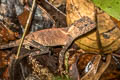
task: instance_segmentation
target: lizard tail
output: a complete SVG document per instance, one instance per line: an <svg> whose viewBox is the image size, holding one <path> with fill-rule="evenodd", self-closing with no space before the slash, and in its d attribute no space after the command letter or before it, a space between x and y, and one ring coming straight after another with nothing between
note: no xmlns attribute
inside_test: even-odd
<svg viewBox="0 0 120 80"><path fill-rule="evenodd" d="M20 41L21 40L16 40L18 41L14 41L7 44L1 45L0 44L0 49L5 49L15 47L19 45Z"/></svg>

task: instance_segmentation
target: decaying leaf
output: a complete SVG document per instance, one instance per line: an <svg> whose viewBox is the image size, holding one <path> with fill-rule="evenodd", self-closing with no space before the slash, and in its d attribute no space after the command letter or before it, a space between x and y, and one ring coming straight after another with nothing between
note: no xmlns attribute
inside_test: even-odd
<svg viewBox="0 0 120 80"><path fill-rule="evenodd" d="M32 26L31 24L30 30L31 32L35 32L35 31L47 28L51 28L51 27L55 26L55 22L49 14L39 5L37 5L36 11L33 13L35 14L32 21ZM23 13L21 13L18 17L18 19L20 23L23 27L25 27L28 17L30 10L29 8L29 10L25 8L24 9Z"/></svg>
<svg viewBox="0 0 120 80"><path fill-rule="evenodd" d="M92 2L89 2L89 0L67 0L67 23L70 24L74 22L74 21L78 19L82 16L87 16L92 17L90 18L94 20L95 17L93 16L97 15L98 23L97 21L98 25L98 28L102 45L102 50L103 48L104 53L109 53L118 49L119 49L120 41L120 31L116 24L111 20L110 16L102 11L98 9L97 10L97 14L95 14L95 8ZM81 40L77 40L76 43L79 47L89 52L95 52L99 53L99 49L97 43L97 41L96 32L94 32L82 38L79 39Z"/></svg>
<svg viewBox="0 0 120 80"><path fill-rule="evenodd" d="M120 21L119 21L116 19L112 17L111 18L115 23L116 24L117 24L120 29Z"/></svg>
<svg viewBox="0 0 120 80"><path fill-rule="evenodd" d="M83 16L87 16L91 18L92 20L96 19L94 17L95 15L94 8L95 10L94 5L94 4L88 0L66 0L66 11L67 17L66 15L67 19L67 25L69 25L73 23L73 22L77 20Z"/></svg>
<svg viewBox="0 0 120 80"><path fill-rule="evenodd" d="M66 27L67 26L66 21L66 14L63 13L63 12L56 8L46 0L40 0L39 3L52 17L56 22L56 26L59 27ZM56 1L57 0L55 0L55 1ZM58 0L58 1L59 1L60 0Z"/></svg>
<svg viewBox="0 0 120 80"><path fill-rule="evenodd" d="M17 36L18 37L17 33L18 35L18 33L11 31L8 27L8 25L7 25L2 22L0 22L0 43L4 44L3 43L3 42L7 42L11 40L15 40Z"/></svg>
<svg viewBox="0 0 120 80"><path fill-rule="evenodd" d="M99 65L101 59L101 55L96 55L95 58L94 58L90 68L90 70L88 70L88 72L80 79L83 80L94 80L94 76L96 75L98 69L98 65ZM88 65L89 65L89 64L88 63Z"/></svg>
<svg viewBox="0 0 120 80"><path fill-rule="evenodd" d="M36 11L38 11L38 13L36 12L37 15L36 16L39 14L42 18L43 16L46 20L47 21L52 20L50 21L54 24L52 25L55 25L55 22L51 17L42 7L38 5L38 7ZM18 19L22 26L24 27L27 21L28 17L30 11L28 9L24 8L23 14L22 12L18 17ZM39 18L34 18L37 19ZM41 9L41 13L40 11ZM42 15L40 15L40 14L41 14Z"/></svg>
<svg viewBox="0 0 120 80"><path fill-rule="evenodd" d="M111 61L111 55L107 55L106 60L104 63L103 61L101 65L100 63L101 59L101 55L97 55L95 58L95 59L91 65L90 70L80 79L83 80L99 80L104 71L107 69Z"/></svg>
<svg viewBox="0 0 120 80"><path fill-rule="evenodd" d="M8 66L9 60L6 59L7 53L8 52L0 51L0 79L3 79L8 80L9 75L8 74Z"/></svg>

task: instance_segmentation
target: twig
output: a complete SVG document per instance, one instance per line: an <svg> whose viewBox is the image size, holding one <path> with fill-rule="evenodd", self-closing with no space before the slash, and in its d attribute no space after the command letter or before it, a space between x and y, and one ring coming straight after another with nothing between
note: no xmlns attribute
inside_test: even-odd
<svg viewBox="0 0 120 80"><path fill-rule="evenodd" d="M103 47L101 41L100 35L98 27L98 23L97 12L97 6L95 9L95 15L96 27L96 35L98 48L99 49L99 53L103 56Z"/></svg>
<svg viewBox="0 0 120 80"><path fill-rule="evenodd" d="M31 23L32 19L32 16L35 9L36 4L36 0L33 0L32 8L29 15L25 28L25 30L21 39L20 45L19 45L16 57L16 59L18 59L22 45L22 44L24 40L24 38L26 34L28 28Z"/></svg>
<svg viewBox="0 0 120 80"><path fill-rule="evenodd" d="M106 60L106 62L102 64L100 68L95 76L93 80L99 80L104 71L107 69L111 61L111 56L112 55L108 54Z"/></svg>
<svg viewBox="0 0 120 80"><path fill-rule="evenodd" d="M120 55L118 54L112 53L112 55L117 57L120 58Z"/></svg>

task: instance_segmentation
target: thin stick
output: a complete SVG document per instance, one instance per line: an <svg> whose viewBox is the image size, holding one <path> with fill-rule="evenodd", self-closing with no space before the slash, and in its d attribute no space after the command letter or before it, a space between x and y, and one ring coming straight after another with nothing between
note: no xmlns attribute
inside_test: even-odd
<svg viewBox="0 0 120 80"><path fill-rule="evenodd" d="M34 12L36 4L36 0L33 0L32 8L29 15L25 28L25 30L21 39L20 45L19 45L16 57L16 59L18 59L22 45L22 44L24 40L25 35L30 24L31 24L33 12Z"/></svg>
<svg viewBox="0 0 120 80"><path fill-rule="evenodd" d="M94 77L94 79L92 80L99 80L104 71L107 69L111 61L111 54L108 54L106 60L107 61L103 63Z"/></svg>
<svg viewBox="0 0 120 80"><path fill-rule="evenodd" d="M96 28L96 33L97 43L99 51L100 54L103 55L103 49L101 41L100 35L98 27L98 23L97 12L97 6L95 9L95 18L97 29Z"/></svg>

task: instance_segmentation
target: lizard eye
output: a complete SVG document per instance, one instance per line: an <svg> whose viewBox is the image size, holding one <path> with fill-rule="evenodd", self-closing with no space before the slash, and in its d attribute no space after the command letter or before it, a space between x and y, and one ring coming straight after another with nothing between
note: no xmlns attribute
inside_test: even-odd
<svg viewBox="0 0 120 80"><path fill-rule="evenodd" d="M83 25L86 26L88 26L88 24Z"/></svg>

